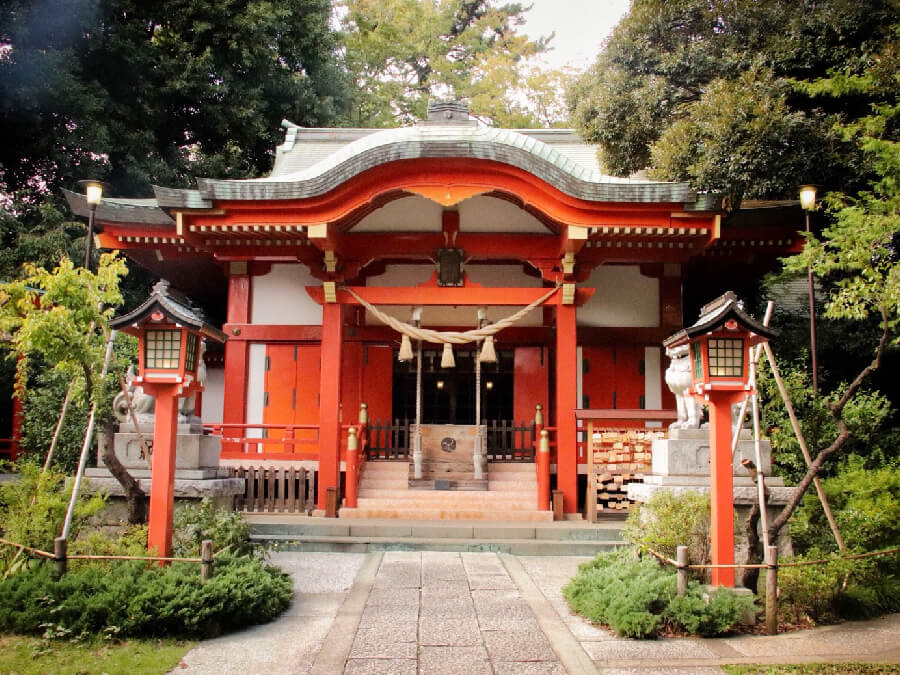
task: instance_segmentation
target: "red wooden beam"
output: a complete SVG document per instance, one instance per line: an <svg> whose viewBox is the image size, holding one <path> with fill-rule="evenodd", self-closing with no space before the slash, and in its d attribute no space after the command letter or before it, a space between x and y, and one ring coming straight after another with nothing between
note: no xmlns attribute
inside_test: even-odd
<svg viewBox="0 0 900 675"><path fill-rule="evenodd" d="M465 306L527 306L548 292L548 288L533 288L433 287L422 286L418 287L352 287L352 290L369 303L375 305L417 305L448 306L460 305ZM578 288L576 291L575 306L583 305L596 291L592 288ZM324 292L321 286L307 286L306 289L311 298L319 304L324 304ZM338 289L337 303L351 305L360 303L344 289ZM562 290L560 289L543 304L548 305L556 305L562 303Z"/></svg>

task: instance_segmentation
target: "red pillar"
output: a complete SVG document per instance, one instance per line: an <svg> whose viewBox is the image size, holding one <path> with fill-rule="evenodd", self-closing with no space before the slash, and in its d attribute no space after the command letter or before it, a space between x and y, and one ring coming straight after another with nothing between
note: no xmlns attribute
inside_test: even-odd
<svg viewBox="0 0 900 675"><path fill-rule="evenodd" d="M326 489L330 487L339 487L340 467L340 424L339 413L341 385L342 347L342 306L335 303L325 303L323 307L321 357L320 394L319 470L317 504L317 509L325 510Z"/></svg>
<svg viewBox="0 0 900 675"><path fill-rule="evenodd" d="M735 561L733 482L733 470L731 450L732 431L731 426L731 405L742 400L743 392L713 392L709 394L710 410L710 420L709 424L711 447L710 457L711 487L711 556L712 564L734 565ZM712 568L711 585L716 586L734 587L735 581L734 569Z"/></svg>
<svg viewBox="0 0 900 675"><path fill-rule="evenodd" d="M148 549L155 550L159 556L170 557L172 553L172 542L177 429L178 404L177 385L160 385L153 388L151 392L156 398L153 444L148 536Z"/></svg>
<svg viewBox="0 0 900 675"><path fill-rule="evenodd" d="M223 423L242 424L246 422L246 386L248 370L249 344L246 340L229 340L225 343L225 359L223 413ZM227 323L250 323L250 277L244 273L229 275L227 318ZM228 448L224 446L237 444L224 444L223 449L239 450L239 447ZM237 436L244 436L240 432Z"/></svg>
<svg viewBox="0 0 900 675"><path fill-rule="evenodd" d="M557 488L564 492L564 513L576 513L578 509L577 474L577 432L574 411L577 406L576 310L574 305L561 305L557 305L556 338L556 391L557 463Z"/></svg>
<svg viewBox="0 0 900 675"><path fill-rule="evenodd" d="M24 407L22 399L14 396L13 400L10 455L10 461L16 461L20 449L20 445L22 437L22 428L24 420ZM19 378L17 373L16 378Z"/></svg>

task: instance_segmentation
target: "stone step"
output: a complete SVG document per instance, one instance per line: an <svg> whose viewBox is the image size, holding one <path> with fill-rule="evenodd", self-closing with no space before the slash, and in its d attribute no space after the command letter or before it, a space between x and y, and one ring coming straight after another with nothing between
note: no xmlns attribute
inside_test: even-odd
<svg viewBox="0 0 900 675"><path fill-rule="evenodd" d="M618 542L608 541L590 541L515 539L499 541L480 541L472 539L409 537L373 537L362 539L354 537L330 536L312 536L299 540L277 535L262 536L251 535L252 540L268 543L277 543L279 551L334 552L410 551L477 552L497 552L525 556L592 556L615 547Z"/></svg>
<svg viewBox="0 0 900 675"><path fill-rule="evenodd" d="M529 482L525 481L520 482L512 481L499 481L489 480L488 485L488 491L519 492L535 495L537 495L537 486L536 481Z"/></svg>
<svg viewBox="0 0 900 675"><path fill-rule="evenodd" d="M412 490L408 491L383 491L376 495L358 495L359 500L364 500L366 505L375 505L400 504L407 505L445 503L449 505L457 505L463 508L475 506L484 507L514 503L527 503L529 508L535 508L535 502L528 496L513 492L459 491Z"/></svg>
<svg viewBox="0 0 900 675"><path fill-rule="evenodd" d="M490 473L513 473L520 472L525 473L529 472L534 474L535 470L535 466L534 463L528 462L489 462L488 467Z"/></svg>
<svg viewBox="0 0 900 675"><path fill-rule="evenodd" d="M453 521L423 522L419 520L377 519L357 519L349 517L349 509L341 508L338 518L311 517L299 514L270 514L250 513L245 515L254 536L278 535L290 539L324 536L354 537L367 540L374 537L405 538L433 538L470 539L491 541L510 540L560 540L620 542L624 519L609 519L599 523L590 523L585 521L533 522L529 523L500 521Z"/></svg>
<svg viewBox="0 0 900 675"><path fill-rule="evenodd" d="M362 505L354 509L342 507L341 511L345 513L347 517L358 518L372 518L422 520L440 520L444 521L465 520L495 520L500 514L507 520L514 521L552 521L553 513L548 511L524 510L504 508L502 514L497 513L494 508L489 511L480 509L462 509L455 505L443 508L435 506L410 506L393 503L382 506L374 507Z"/></svg>
<svg viewBox="0 0 900 675"><path fill-rule="evenodd" d="M360 485L358 489L358 497L380 497L384 498L393 497L404 498L408 495L398 495L397 492L409 492L417 494L421 494L423 490L407 490L405 486L391 485L378 485L372 486L364 485ZM524 499L537 499L537 490L536 486L520 486L513 484L501 484L497 485L489 485L487 492L500 493L505 496L513 496Z"/></svg>

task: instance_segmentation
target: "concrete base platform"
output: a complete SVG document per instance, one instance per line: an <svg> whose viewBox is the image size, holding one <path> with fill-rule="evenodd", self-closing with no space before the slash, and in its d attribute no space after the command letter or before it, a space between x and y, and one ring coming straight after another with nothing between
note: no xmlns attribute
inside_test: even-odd
<svg viewBox="0 0 900 675"><path fill-rule="evenodd" d="M619 519L594 524L580 521L541 522L465 521L425 522L415 520L375 519L323 519L314 517L259 514L247 514L251 528L251 537L258 542L276 544L280 550L305 551L361 552L399 550L420 551L498 552L519 555L561 555L590 556L622 544L621 531L624 521Z"/></svg>

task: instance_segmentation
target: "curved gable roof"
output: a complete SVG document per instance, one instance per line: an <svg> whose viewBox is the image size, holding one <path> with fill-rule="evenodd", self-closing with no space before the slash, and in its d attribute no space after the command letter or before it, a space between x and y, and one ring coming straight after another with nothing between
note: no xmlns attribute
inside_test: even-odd
<svg viewBox="0 0 900 675"><path fill-rule="evenodd" d="M465 124L425 124L417 126L384 130L362 135L334 152L320 154L319 159L309 166L293 172L274 172L270 177L240 180L198 179L198 190L176 190L154 187L160 207L193 208L211 206L213 200L268 200L309 198L325 194L357 175L391 162L423 158L456 158L493 161L509 165L531 173L564 193L576 198L598 202L647 202L694 203L696 196L687 183L659 182L607 176L573 159L532 135L512 130Z"/></svg>

